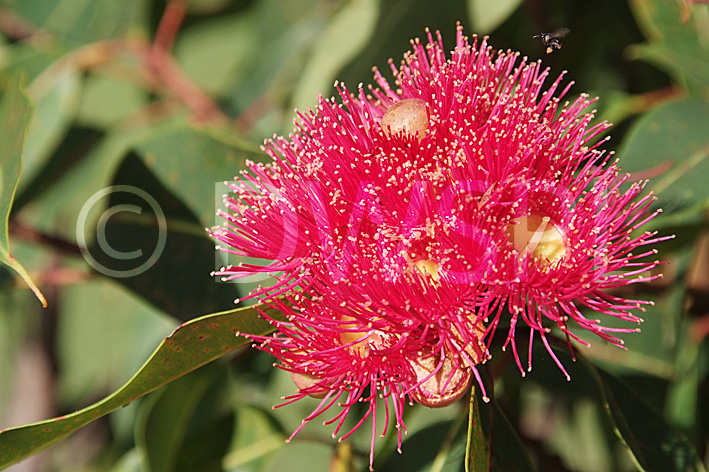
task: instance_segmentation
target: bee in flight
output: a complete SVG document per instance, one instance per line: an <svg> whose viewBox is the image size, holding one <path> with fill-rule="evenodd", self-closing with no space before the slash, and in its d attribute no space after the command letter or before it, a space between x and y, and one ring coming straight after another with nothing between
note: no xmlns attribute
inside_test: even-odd
<svg viewBox="0 0 709 472"><path fill-rule="evenodd" d="M565 37L570 31L569 28L564 27L560 27L555 30L551 33L541 33L532 37L535 38L541 38L542 43L546 48L546 53L548 54L552 53L556 49L562 49L562 44L561 39Z"/></svg>

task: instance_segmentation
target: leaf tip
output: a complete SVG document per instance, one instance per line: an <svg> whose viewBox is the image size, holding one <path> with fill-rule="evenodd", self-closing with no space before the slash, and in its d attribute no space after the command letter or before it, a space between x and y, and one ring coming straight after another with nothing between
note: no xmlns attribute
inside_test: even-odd
<svg viewBox="0 0 709 472"><path fill-rule="evenodd" d="M15 271L22 278L38 299L44 308L47 308L48 305L45 297L24 268L10 253L8 259L3 261Z"/></svg>

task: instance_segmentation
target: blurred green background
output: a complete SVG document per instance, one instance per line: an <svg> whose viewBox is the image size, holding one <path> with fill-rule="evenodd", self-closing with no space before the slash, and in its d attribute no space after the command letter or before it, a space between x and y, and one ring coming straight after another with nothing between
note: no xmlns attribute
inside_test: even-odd
<svg viewBox="0 0 709 472"><path fill-rule="evenodd" d="M709 7L680 0L450 0L438 3L428 0L1 0L0 5L0 85L6 98L19 76L33 109L24 140L24 165L8 224L10 249L48 299L45 310L15 272L0 267L0 429L71 413L108 395L126 383L166 336L184 321L230 308L253 286L215 282L209 273L223 264L204 228L220 223L214 215L226 190L222 183L239 173L247 159L264 161L259 146L266 137L291 131L295 108L315 106L317 94L332 95L336 78L355 90L359 83L372 84L372 65L389 77L387 59L399 61L413 37L424 37L426 28L442 31L447 49L453 48L457 20L468 34L488 35L494 49L510 49L550 67L552 78L565 70L574 82L569 98L584 92L597 97L597 118L614 122L606 149L616 152L623 169L638 179L650 178L664 212L651 227L678 238L658 245L666 277L623 294L657 301L646 314L642 334L626 335L627 352L593 338L584 361L571 366L572 381L567 383L547 354L538 348L534 372L523 379L495 341L492 362L484 369L486 382L495 379L495 407L484 414L496 419L493 457L525 457L507 469L500 458L489 469L561 471L702 470L709 447L709 240L706 233L709 204ZM288 375L272 368L272 357L242 348L86 426L67 440L7 470L15 471L339 471L367 469L370 428L365 427L342 445L330 438L331 428L310 424L289 446L282 443L318 403L305 401L273 411L270 407L294 391ZM392 437L378 441L375 470L462 470L467 402L437 411L415 406L406 413L409 432L399 457ZM165 228L159 226L160 215L138 195L120 191L92 201L92 195L114 184L146 191L164 214ZM562 49L549 55L534 34L570 27ZM117 205L138 205L144 210L119 212L105 224L105 241L95 236L102 209ZM155 264L139 275L133 270L147 260L162 240L165 244ZM105 242L118 252L142 251L139 257L124 260L107 254ZM3 196L17 174L2 162ZM92 267L82 255L81 235L94 262Z"/></svg>

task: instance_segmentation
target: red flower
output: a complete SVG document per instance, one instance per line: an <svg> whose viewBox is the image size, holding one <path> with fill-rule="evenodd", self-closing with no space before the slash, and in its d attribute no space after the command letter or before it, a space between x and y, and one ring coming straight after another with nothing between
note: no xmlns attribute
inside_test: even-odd
<svg viewBox="0 0 709 472"><path fill-rule="evenodd" d="M237 255L272 260L271 264L229 266L216 273L229 280L256 274L273 274L276 284L249 295L286 313L288 322L272 321L278 329L273 337L255 339L281 361L279 367L290 372L299 390L288 402L310 395L323 400L306 422L338 404L336 434L355 401L371 405L360 422L372 416L372 452L376 433L375 411L378 398L387 405L383 435L392 409L400 435L405 398L430 406L444 406L462 396L474 376L486 397L476 366L490 356L482 339L491 339L498 326L511 320L507 339L522 370L514 335L520 319L541 337L553 357L546 335L554 324L569 338L571 325L579 325L618 345L614 330L584 316L583 308L637 323L641 320L630 312L647 302L617 298L605 290L652 278L644 275L659 262L643 259L653 251L632 252L660 239L635 231L655 213L647 213L653 196L638 197L644 184L621 188L627 177L618 178L619 169L597 150L593 140L611 125L592 124L587 95L561 106L570 84L556 96L562 77L543 90L548 71L538 62L529 64L516 53L496 53L476 36L471 46L458 27L456 48L447 59L439 36L428 35L427 46L417 40L399 68L393 66L396 90L375 70L375 79L381 88L351 95L343 84L338 86L341 101L320 98L318 109L300 114L295 132L288 138L276 137L263 148L274 159L270 165L251 164L232 188L236 196L225 199L231 214L223 214L227 224L211 233Z"/></svg>
<svg viewBox="0 0 709 472"><path fill-rule="evenodd" d="M351 408L360 402L369 405L365 413L352 429L342 435L340 440L345 439L371 417L372 439L370 453L370 466L373 460L374 446L378 426L376 416L377 404L383 404L386 415L381 427L381 437L386 434L390 426L389 416L393 415L398 438L398 447L401 448L402 432L407 432L402 416L407 399L432 407L448 406L469 391L472 377L477 375L473 367L482 361L486 351L481 341L485 329L481 326L475 335L475 341L466 348L462 337L450 330L423 324L419 314L399 308L397 304L387 305L380 300L363 304L359 298L327 287L315 281L305 290L265 302L285 313L289 321L270 320L279 329L273 337L253 337L261 343L256 348L269 352L280 361L278 367L291 373L299 392L286 398L283 406L308 396L319 398L321 402L291 437L295 436L307 422L318 417L336 404L341 410L324 424L336 424L333 437L339 433Z"/></svg>
<svg viewBox="0 0 709 472"><path fill-rule="evenodd" d="M544 180L537 178L526 178L521 181L500 183L510 193L501 201L515 201L498 220L504 225L507 239L500 244L501 250L494 271L484 276L484 291L495 294L493 303L478 306L478 314L490 320L489 331L494 332L501 320L511 319L506 345L511 344L517 364L524 375L515 340L515 329L520 318L530 327L528 370L531 370L531 351L535 332L539 334L549 353L563 372L570 378L549 346L546 336L551 330L549 325L556 325L565 335L571 350L571 338L585 345L571 330L581 327L620 347L624 342L613 333L639 331L638 327L618 328L604 326L602 319L587 319L587 313L599 313L637 324L643 320L631 312L653 302L642 300L625 299L611 294L615 288L659 277L649 272L661 262L653 259L657 250L642 248L665 239L655 237L655 233L642 232L638 229L657 214L648 210L654 198L651 194L637 198L647 182L632 183L627 190L620 190L630 176L618 177L619 169L613 164L609 164L598 155L586 156L586 162L577 169L578 161L569 160L566 166Z"/></svg>

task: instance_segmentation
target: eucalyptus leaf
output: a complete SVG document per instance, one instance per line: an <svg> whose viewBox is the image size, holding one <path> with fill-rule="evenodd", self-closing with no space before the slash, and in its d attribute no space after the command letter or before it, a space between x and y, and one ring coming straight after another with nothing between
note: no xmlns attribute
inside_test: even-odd
<svg viewBox="0 0 709 472"><path fill-rule="evenodd" d="M165 123L155 123L150 127L140 126L123 127L119 129L111 129L85 141L84 145L90 149L82 149L76 145L67 152L75 155L83 153L80 159L53 180L45 181L46 173L41 173L40 183L45 182L44 187L34 195L22 195L22 200L26 203L23 209L23 222L32 226L38 230L69 241L76 241L78 219L88 202L111 185L117 170L130 150L137 142L147 139L154 134L162 132L163 128L174 126L172 121ZM98 216L84 221L86 227L96 227ZM33 180L27 191L31 190L37 181ZM66 136L71 138L75 131Z"/></svg>
<svg viewBox="0 0 709 472"><path fill-rule="evenodd" d="M15 76L6 88L0 101L0 219L2 226L0 233L0 260L19 274L32 290L43 305L47 306L46 299L19 261L11 255L8 229L8 223L14 197L22 171L23 161L23 148L25 140L25 134L32 115L32 111L29 101L22 90L20 76Z"/></svg>
<svg viewBox="0 0 709 472"><path fill-rule="evenodd" d="M709 49L700 48L695 46L696 38L688 39L688 44L677 45L671 44L644 44L631 46L628 51L632 57L652 64L663 70L684 86L695 96L705 101L709 100Z"/></svg>
<svg viewBox="0 0 709 472"><path fill-rule="evenodd" d="M138 370L159 343L175 324L175 319L164 315L138 297L111 280L99 278L82 284L70 284L59 288L57 308L61 314L57 321L55 340L58 368L63 373L56 381L57 394L60 404L73 407L86 404L89 399L93 400L121 387L130 376Z"/></svg>
<svg viewBox="0 0 709 472"><path fill-rule="evenodd" d="M345 4L334 16L315 44L296 87L292 102L295 107L302 110L315 105L317 94L331 95L333 82L340 69L356 56L369 40L374 31L380 9L380 0L355 0Z"/></svg>
<svg viewBox="0 0 709 472"><path fill-rule="evenodd" d="M281 448L272 455L268 464L262 471L265 472L281 472L286 470L290 472L309 472L321 470L327 470L331 462L333 453L332 446L313 441L306 441L298 440L290 443L288 447Z"/></svg>
<svg viewBox="0 0 709 472"><path fill-rule="evenodd" d="M377 22L372 35L360 54L346 65L337 75L338 79L352 89L356 89L357 83L369 84L373 83L371 69L373 65L378 67L385 78L391 78L388 60L393 58L394 64L398 64L405 50L410 47L409 38L420 37L423 42L426 27L433 33L438 30L442 32L445 50L451 50L455 45L455 23L462 20L467 0L460 0L440 2L433 2L429 0L382 0ZM466 27L466 34L474 33L473 29Z"/></svg>
<svg viewBox="0 0 709 472"><path fill-rule="evenodd" d="M479 418L489 446L489 472L532 472L536 470L518 434L500 407L497 401L493 400L489 403L482 403L478 400Z"/></svg>
<svg viewBox="0 0 709 472"><path fill-rule="evenodd" d="M276 421L272 410L267 411L246 405L236 409L235 431L232 439L232 443L228 453L224 457L223 464L225 469L229 471L252 470L263 470L274 452L284 446L285 440L288 436Z"/></svg>
<svg viewBox="0 0 709 472"><path fill-rule="evenodd" d="M28 86L28 92L35 105L35 111L30 122L27 132L27 143L25 151L25 175L21 187L31 180L35 178L51 158L53 153L68 131L76 115L79 106L81 89L81 81L80 74L70 62L64 62L60 59L51 65L37 78Z"/></svg>
<svg viewBox="0 0 709 472"><path fill-rule="evenodd" d="M659 67L688 87L691 92L705 100L709 99L709 46L705 37L709 19L704 15L695 14L685 17L690 10L685 11L681 2L669 2L662 0L632 0L630 4L642 31L648 39L649 44L633 46L629 51L635 58L644 60Z"/></svg>
<svg viewBox="0 0 709 472"><path fill-rule="evenodd" d="M464 425L465 416L461 415L459 419L437 423L418 431L407 438L402 445L402 454L391 454L383 464L378 463L375 457L375 468L385 470L427 471L436 470L458 471L462 469L465 457L466 437L466 429Z"/></svg>
<svg viewBox="0 0 709 472"><path fill-rule="evenodd" d="M626 382L597 367L577 352L575 362L566 348L560 347L554 348L554 352L572 378L567 382L554 363L544 351L544 347L537 343L535 354L534 369L522 382L522 389L525 382L535 382L555 395L569 399L584 397L592 399L605 411L616 435L625 447L639 470L648 472L658 470L669 472L705 472L704 468L693 445L683 433L664 419L661 413L647 403L643 395L633 390Z"/></svg>
<svg viewBox="0 0 709 472"><path fill-rule="evenodd" d="M241 12L239 13L216 17L193 25L186 25L177 39L174 55L185 73L206 92L218 96L226 94L230 86L248 77L256 59L255 53L258 49L258 35L263 23L255 21L253 12Z"/></svg>
<svg viewBox="0 0 709 472"><path fill-rule="evenodd" d="M523 0L498 0L494 1L486 0L467 0L469 15L473 29L477 34L482 35L490 33L506 20L519 6Z"/></svg>
<svg viewBox="0 0 709 472"><path fill-rule="evenodd" d="M234 412L227 408L229 391L225 367L223 363L215 363L187 375L173 382L143 403L136 427L136 443L144 462L144 469L154 472L222 472L222 459L231 439L234 423Z"/></svg>
<svg viewBox="0 0 709 472"><path fill-rule="evenodd" d="M165 339L139 371L120 389L104 399L77 412L37 423L0 430L0 470L18 462L62 440L83 426L111 412L204 365L227 354L248 343L248 339L235 335L240 333L267 334L274 328L259 315L254 306L204 316L183 324ZM269 316L279 317L279 313L271 310Z"/></svg>
<svg viewBox="0 0 709 472"><path fill-rule="evenodd" d="M114 77L97 74L88 74L85 78L83 84L80 104L77 111L77 121L92 127L107 128L123 120L130 119L131 115L136 114L143 107L148 105L147 92L138 86L127 81Z"/></svg>
<svg viewBox="0 0 709 472"><path fill-rule="evenodd" d="M694 448L685 435L677 429L668 425L659 413L650 408L640 394L630 389L625 383L603 371L598 370L606 401L606 406L615 425L616 432L630 450L636 462L646 471L660 470L671 471L694 471L701 472L705 470Z"/></svg>
<svg viewBox="0 0 709 472"><path fill-rule="evenodd" d="M468 417L465 468L466 472L488 472L490 469L490 452L491 446L490 441L491 425L490 416L487 417L487 421L484 425L481 419L480 409L485 409L487 405L481 407L480 400L475 394L475 389L473 389L470 399Z"/></svg>
<svg viewBox="0 0 709 472"><path fill-rule="evenodd" d="M11 0L10 3L15 13L35 27L42 27L61 37L67 38L79 44L126 36L133 29L140 25L145 26L148 10L148 0L128 0L117 2L110 0Z"/></svg>
<svg viewBox="0 0 709 472"><path fill-rule="evenodd" d="M518 435L495 401L485 403L473 389L470 396L467 420L462 414L455 420L436 423L420 430L405 440L402 446L403 454L389 456L383 466L383 470L427 470L439 472L444 471L497 472L511 471L530 472L535 470L527 453ZM376 459L374 467L379 467Z"/></svg>
<svg viewBox="0 0 709 472"><path fill-rule="evenodd" d="M213 241L188 207L174 194L158 180L137 155L129 154L117 170L113 182L102 201L109 201L96 226L88 226L87 237L93 240L84 250L83 256L97 272L120 283L149 301L157 308L180 320L190 319L197 313L206 313L229 309L244 292L244 287L238 283L222 283L210 273L220 267L217 262ZM79 221L94 220L90 212L80 215ZM214 199L214 185L212 182L212 197L209 201ZM181 191L175 187L173 191Z"/></svg>
<svg viewBox="0 0 709 472"><path fill-rule="evenodd" d="M692 97L683 100L669 103L642 116L633 126L618 152L623 170L632 173L655 169L660 173L651 179L650 188L659 194L661 204L677 202L692 204L700 200L705 200L707 195L706 178L709 173L709 135L705 126L709 119L709 104Z"/></svg>
<svg viewBox="0 0 709 472"><path fill-rule="evenodd" d="M689 333L690 326L684 326L682 334L685 340L679 347L678 360L677 364L682 373L670 387L669 396L666 409L666 413L676 424L681 425L684 430L691 430L697 427L699 422L700 402L700 384L707 376L708 366L699 359L706 359L701 345L697 343Z"/></svg>
<svg viewBox="0 0 709 472"><path fill-rule="evenodd" d="M221 183L232 178L245 168L245 160L263 159L263 154L258 151L258 146L233 139L229 140L207 129L178 125L153 134L135 148L135 152L140 156L147 167L154 173L164 186L183 201L198 218L202 228L214 226L216 209L221 205L221 197L228 189ZM220 185L220 193L215 192L216 185Z"/></svg>
<svg viewBox="0 0 709 472"><path fill-rule="evenodd" d="M317 41L332 14L331 4L326 8L318 8L324 5L316 0L293 0L286 2L279 0L258 0L242 13L248 25L245 31L235 32L232 41L240 40L244 34L249 35L239 56L243 59L230 78L231 83L227 95L227 107L239 114L239 123L250 131L252 136L259 141L280 129L292 130L291 119L293 115L289 99L294 84L303 72L303 65L310 49Z"/></svg>

